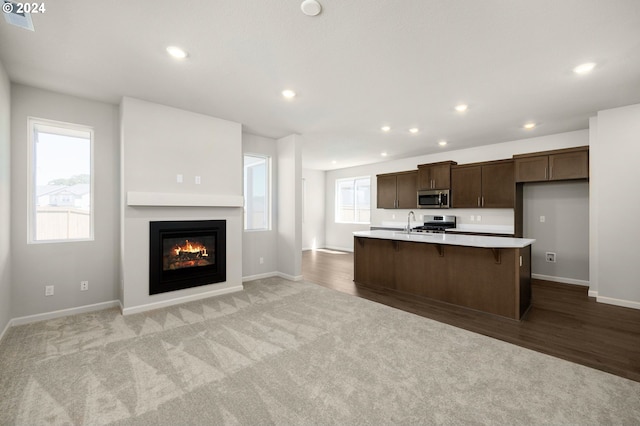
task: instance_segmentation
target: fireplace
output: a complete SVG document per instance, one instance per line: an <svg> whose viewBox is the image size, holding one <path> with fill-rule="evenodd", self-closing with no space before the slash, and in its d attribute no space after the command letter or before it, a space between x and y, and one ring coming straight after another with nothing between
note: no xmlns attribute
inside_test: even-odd
<svg viewBox="0 0 640 426"><path fill-rule="evenodd" d="M158 221L150 222L150 276L149 291L150 295L226 281L226 220L200 220L198 221Z"/></svg>

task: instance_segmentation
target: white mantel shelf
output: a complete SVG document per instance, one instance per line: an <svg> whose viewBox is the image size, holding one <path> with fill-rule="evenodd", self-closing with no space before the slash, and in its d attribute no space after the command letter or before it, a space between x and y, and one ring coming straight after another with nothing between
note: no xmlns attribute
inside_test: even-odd
<svg viewBox="0 0 640 426"><path fill-rule="evenodd" d="M129 191L127 194L127 206L146 206L165 207L169 206L192 207L243 207L244 203L243 196L229 195L188 194L178 193L139 192Z"/></svg>

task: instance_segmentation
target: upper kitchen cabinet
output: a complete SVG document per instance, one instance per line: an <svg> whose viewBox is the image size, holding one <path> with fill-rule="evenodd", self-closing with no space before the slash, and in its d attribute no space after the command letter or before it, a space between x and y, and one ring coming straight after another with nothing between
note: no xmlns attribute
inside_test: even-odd
<svg viewBox="0 0 640 426"><path fill-rule="evenodd" d="M418 171L408 171L395 173L377 175L377 207L388 209L409 209L416 208L417 204L417 187Z"/></svg>
<svg viewBox="0 0 640 426"><path fill-rule="evenodd" d="M589 177L589 169L588 146L572 148L550 151L532 153L528 154L514 155L516 182L532 182L586 179Z"/></svg>
<svg viewBox="0 0 640 426"><path fill-rule="evenodd" d="M501 160L497 161L452 166L451 171L451 188L452 208L515 208L515 193L514 164L513 160Z"/></svg>
<svg viewBox="0 0 640 426"><path fill-rule="evenodd" d="M422 190L435 189L450 189L451 183L451 166L458 163L451 161L427 164L418 165L418 189Z"/></svg>

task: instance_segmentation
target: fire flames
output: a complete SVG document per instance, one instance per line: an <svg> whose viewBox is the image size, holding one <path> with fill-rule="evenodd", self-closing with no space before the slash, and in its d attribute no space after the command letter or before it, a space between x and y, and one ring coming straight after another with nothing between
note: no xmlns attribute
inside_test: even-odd
<svg viewBox="0 0 640 426"><path fill-rule="evenodd" d="M184 241L174 245L166 252L163 261L163 270L171 270L212 265L215 259L209 257L209 251L205 245L197 241L182 240ZM215 251L211 256L215 257Z"/></svg>
<svg viewBox="0 0 640 426"><path fill-rule="evenodd" d="M185 243L181 245L174 245L173 249L175 256L179 256L183 253L195 254L199 253L201 257L208 257L207 248L202 244L198 242L192 243L188 241L190 240L185 240Z"/></svg>

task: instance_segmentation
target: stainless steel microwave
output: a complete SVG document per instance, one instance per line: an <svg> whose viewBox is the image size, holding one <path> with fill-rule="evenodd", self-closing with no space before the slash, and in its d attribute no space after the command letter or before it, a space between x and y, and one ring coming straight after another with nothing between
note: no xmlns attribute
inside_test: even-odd
<svg viewBox="0 0 640 426"><path fill-rule="evenodd" d="M417 192L417 207L420 208L430 209L441 208L450 208L450 190L421 190Z"/></svg>

